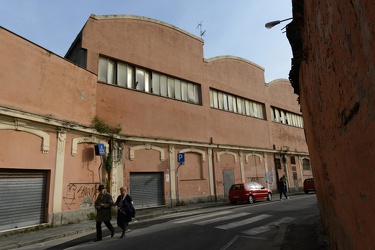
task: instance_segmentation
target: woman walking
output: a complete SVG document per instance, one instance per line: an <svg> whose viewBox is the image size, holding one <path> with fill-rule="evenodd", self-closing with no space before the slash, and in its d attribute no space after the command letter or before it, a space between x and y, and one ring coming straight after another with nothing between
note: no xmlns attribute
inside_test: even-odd
<svg viewBox="0 0 375 250"><path fill-rule="evenodd" d="M131 197L127 193L127 188L125 187L121 187L120 189L120 193L121 193L117 198L115 205L116 205L118 209L117 218L117 222L118 226L122 229L122 233L120 237L120 238L124 238L125 236L126 227L127 227L129 223L132 219L132 215L129 210L129 206L133 207L133 202Z"/></svg>

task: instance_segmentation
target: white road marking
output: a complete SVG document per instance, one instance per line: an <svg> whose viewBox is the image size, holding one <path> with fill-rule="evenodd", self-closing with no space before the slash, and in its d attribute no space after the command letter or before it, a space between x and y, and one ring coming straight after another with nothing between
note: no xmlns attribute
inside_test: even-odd
<svg viewBox="0 0 375 250"><path fill-rule="evenodd" d="M257 216L247 219L231 223L222 225L220 226L214 227L220 229L225 229L223 230L234 228L248 224L264 219L273 216L271 215L264 214Z"/></svg>
<svg viewBox="0 0 375 250"><path fill-rule="evenodd" d="M283 223L288 223L294 220L294 218L289 217L285 217L267 224L263 226L258 227L251 229L243 231L241 233L249 235L254 235L262 233L268 231L273 227L278 226Z"/></svg>
<svg viewBox="0 0 375 250"><path fill-rule="evenodd" d="M223 217L215 218L198 222L194 223L196 225L205 225L220 221L232 219L244 216L251 214L249 213L243 212L245 213L242 213L230 215Z"/></svg>
<svg viewBox="0 0 375 250"><path fill-rule="evenodd" d="M178 219L173 222L175 223L185 223L194 221L199 220L206 218L208 218L213 217L230 213L232 213L232 211L223 211L215 213L201 215L199 216L192 216L186 219Z"/></svg>

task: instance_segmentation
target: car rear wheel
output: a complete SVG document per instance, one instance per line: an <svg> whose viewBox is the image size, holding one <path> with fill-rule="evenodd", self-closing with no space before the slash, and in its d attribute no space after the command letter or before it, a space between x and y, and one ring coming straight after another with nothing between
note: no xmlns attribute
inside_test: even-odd
<svg viewBox="0 0 375 250"><path fill-rule="evenodd" d="M251 204L255 203L254 202L253 196L251 195L249 195L248 199L248 203Z"/></svg>
<svg viewBox="0 0 375 250"><path fill-rule="evenodd" d="M272 194L270 193L268 193L267 200L270 201L272 200Z"/></svg>

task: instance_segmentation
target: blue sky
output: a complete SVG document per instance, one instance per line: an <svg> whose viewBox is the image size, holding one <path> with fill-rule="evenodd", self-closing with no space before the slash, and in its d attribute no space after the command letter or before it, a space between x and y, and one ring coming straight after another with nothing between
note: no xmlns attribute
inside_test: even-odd
<svg viewBox="0 0 375 250"><path fill-rule="evenodd" d="M280 20L292 17L291 0L235 0L231 1L225 0L0 0L0 26L5 28L63 57L91 14L101 15L124 14L143 16L159 20L175 26L199 37L199 31L198 24L202 23L202 31L206 31L203 37L204 43L204 57L209 58L217 56L229 55L241 57L265 68L265 78L266 82L281 78L288 78L292 54L290 46L283 29L288 22L280 24L271 29L267 29L263 26L269 21Z"/></svg>

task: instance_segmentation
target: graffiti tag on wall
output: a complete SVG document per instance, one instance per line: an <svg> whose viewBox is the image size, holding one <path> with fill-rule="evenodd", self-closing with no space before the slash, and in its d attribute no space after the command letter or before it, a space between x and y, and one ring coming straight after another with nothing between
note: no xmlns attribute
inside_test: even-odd
<svg viewBox="0 0 375 250"><path fill-rule="evenodd" d="M275 181L275 176L274 172L266 172L265 175L265 179L266 183L271 184L269 185L273 185Z"/></svg>
<svg viewBox="0 0 375 250"><path fill-rule="evenodd" d="M96 184L82 184L70 183L67 187L66 195L63 197L63 201L66 206L67 206L69 210L72 209L79 207L80 208L89 207L93 207L94 203L96 196L97 198L98 192L96 189Z"/></svg>

